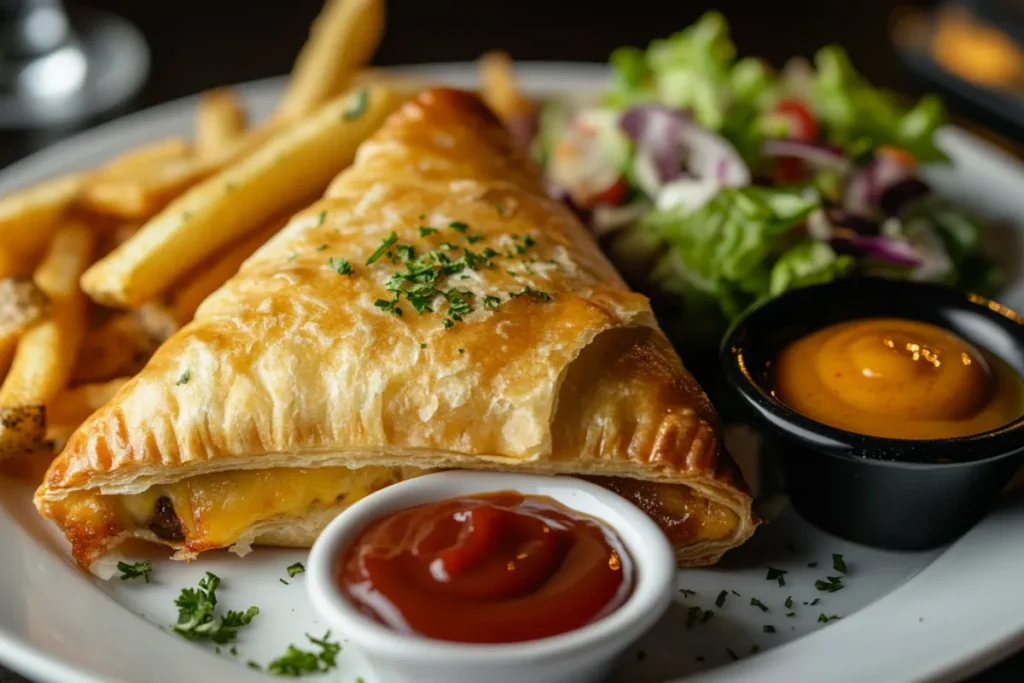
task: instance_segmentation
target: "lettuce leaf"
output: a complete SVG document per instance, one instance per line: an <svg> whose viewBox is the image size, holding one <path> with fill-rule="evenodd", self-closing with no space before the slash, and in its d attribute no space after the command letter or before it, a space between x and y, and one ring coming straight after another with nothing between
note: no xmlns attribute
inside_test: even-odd
<svg viewBox="0 0 1024 683"><path fill-rule="evenodd" d="M713 297L727 318L738 316L753 302L768 294L771 287L773 263L787 242L787 234L817 207L818 201L804 197L798 190L751 187L725 189L701 209L688 214L678 210L653 211L642 219L639 228L658 234L669 247L654 269L653 278L661 288L686 296L697 292Z"/></svg>
<svg viewBox="0 0 1024 683"><path fill-rule="evenodd" d="M836 45L820 49L815 56L816 73L812 89L813 106L831 143L843 147L854 157L867 155L879 146L892 145L906 149L923 163L946 161L947 157L935 144L934 133L947 120L941 102L935 96L926 96L909 110L904 109L889 93L871 86L854 70L844 50Z"/></svg>
<svg viewBox="0 0 1024 683"><path fill-rule="evenodd" d="M810 285L827 283L850 274L856 266L856 260L851 255L838 255L827 243L806 239L784 251L772 268L768 293L771 298L790 290Z"/></svg>

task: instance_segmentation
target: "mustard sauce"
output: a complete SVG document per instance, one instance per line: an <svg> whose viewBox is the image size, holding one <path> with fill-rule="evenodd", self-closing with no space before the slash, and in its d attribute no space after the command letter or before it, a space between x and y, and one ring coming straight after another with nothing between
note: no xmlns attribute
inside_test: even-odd
<svg viewBox="0 0 1024 683"><path fill-rule="evenodd" d="M903 439L937 439L972 435L1003 426L1024 414L1024 385L1019 375L1002 360L946 330L930 324L903 319L879 318L850 321L830 326L790 343L776 358L773 369L773 394L793 410L824 424L864 435Z"/></svg>

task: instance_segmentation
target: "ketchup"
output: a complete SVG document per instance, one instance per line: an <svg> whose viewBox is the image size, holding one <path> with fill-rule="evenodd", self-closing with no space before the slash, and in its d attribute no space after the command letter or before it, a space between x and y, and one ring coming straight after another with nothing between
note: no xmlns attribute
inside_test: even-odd
<svg viewBox="0 0 1024 683"><path fill-rule="evenodd" d="M598 521L571 510L544 496L525 496L515 492L499 492L431 502L396 512L372 523L343 554L337 575L342 592L366 614L397 631L417 633L435 639L471 643L511 643L538 639L572 631L607 615L625 603L633 588L632 562L614 532Z"/></svg>

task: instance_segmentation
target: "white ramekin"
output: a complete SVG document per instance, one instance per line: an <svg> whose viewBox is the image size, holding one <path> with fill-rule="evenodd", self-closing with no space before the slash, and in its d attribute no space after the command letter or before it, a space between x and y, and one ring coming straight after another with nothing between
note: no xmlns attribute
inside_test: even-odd
<svg viewBox="0 0 1024 683"><path fill-rule="evenodd" d="M614 660L658 619L671 602L675 562L672 550L664 534L648 516L622 497L594 484L570 477L453 471L422 476L382 489L351 506L328 525L311 550L307 568L307 586L312 603L335 631L366 655L382 683L514 683L581 683L600 680L609 672ZM337 584L337 568L342 553L371 522L397 510L423 503L457 496L511 490L530 495L546 495L577 511L604 521L615 530L633 559L636 575L633 593L621 607L600 620L572 632L533 641L508 644L461 644L393 631L364 614L343 596Z"/></svg>

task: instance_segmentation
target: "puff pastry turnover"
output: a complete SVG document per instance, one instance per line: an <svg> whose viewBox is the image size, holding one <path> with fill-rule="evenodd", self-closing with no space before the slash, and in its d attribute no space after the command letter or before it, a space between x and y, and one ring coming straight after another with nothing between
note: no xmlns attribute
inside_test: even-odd
<svg viewBox="0 0 1024 683"><path fill-rule="evenodd" d="M64 529L78 561L87 567L129 537L171 545L181 558L209 549L264 544L306 546L337 511L375 489L435 468L465 468L572 474L591 477L637 502L660 523L675 546L681 566L706 565L749 538L756 524L749 493L722 445L715 411L658 328L646 298L629 290L572 213L546 196L538 175L487 108L472 94L441 89L428 91L398 111L359 151L355 163L334 181L322 200L301 213L244 264L239 273L203 303L193 321L162 346L145 369L76 431L35 495L38 509Z"/></svg>

